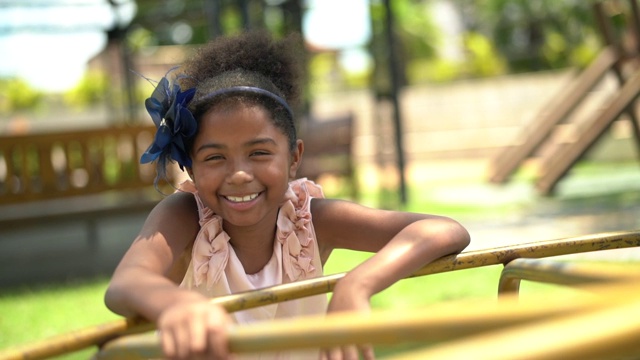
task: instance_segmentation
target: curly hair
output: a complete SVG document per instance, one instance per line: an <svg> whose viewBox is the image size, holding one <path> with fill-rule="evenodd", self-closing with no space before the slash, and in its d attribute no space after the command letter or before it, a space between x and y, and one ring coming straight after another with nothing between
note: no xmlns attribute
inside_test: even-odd
<svg viewBox="0 0 640 360"><path fill-rule="evenodd" d="M189 107L197 121L210 109L221 104L237 103L251 105L261 105L271 113L274 123L288 137L290 150L295 147L296 135L294 120L285 108L277 102L267 97L249 93L237 92L212 98L206 96L215 91L235 86L254 86L271 92L282 98L291 106L297 102L299 94L298 84L300 71L299 62L294 51L295 34L279 41L263 32L245 32L234 36L218 37L201 48L181 66L180 86L184 89L196 87L196 93Z"/></svg>

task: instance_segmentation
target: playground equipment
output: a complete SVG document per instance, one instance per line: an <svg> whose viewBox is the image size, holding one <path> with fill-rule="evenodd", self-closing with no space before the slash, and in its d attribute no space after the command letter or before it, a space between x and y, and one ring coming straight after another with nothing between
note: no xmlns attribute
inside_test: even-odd
<svg viewBox="0 0 640 360"><path fill-rule="evenodd" d="M638 63L640 52L640 13L636 0L628 0L629 13L627 15L628 28L622 36L617 36L606 13L607 1L594 3L594 12L606 45L595 60L545 106L532 123L521 131L514 145L506 147L492 161L489 172L489 181L495 183L505 183L526 160L534 156L538 159L536 187L539 193L546 195L551 194L558 183L601 137L620 116L626 113L631 123L636 143L640 155L640 124L635 113L635 101L640 93L640 70ZM619 84L619 89L612 95L602 110L591 113L587 116L573 116L579 107L583 105L589 94L609 72L613 72ZM553 134L563 126L571 128L575 133L574 139L562 138L559 142Z"/></svg>
<svg viewBox="0 0 640 360"><path fill-rule="evenodd" d="M444 257L428 265L412 276L418 276L501 264L505 265L499 287L502 294L497 301L463 301L440 304L421 311L374 312L370 315L344 314L313 318L282 319L270 323L233 326L230 330L230 348L237 353L257 352L312 347L325 347L351 343L393 344L409 342L419 342L429 346L420 352L439 354L467 351L469 356L493 358L501 351L506 359L523 358L537 351L541 358L558 359L567 354L640 354L640 347L635 340L640 327L640 296L636 290L640 282L640 266L622 268L604 265L589 268L576 264L549 259L538 260L563 255L640 246L640 230L597 234L470 251ZM0 359L42 359L98 345L97 359L143 359L161 356L158 340L150 323L123 319L0 352ZM310 280L212 299L231 312L293 299L330 292L344 274L340 273ZM555 297L516 299L519 279L569 285L591 293L579 299ZM537 334L537 341L515 347L497 341L513 331L526 336L528 331ZM494 344L494 348L482 347L480 352L465 341ZM549 342L549 349L543 355L541 348ZM410 358L425 358L421 354L406 355ZM582 324L586 321L600 321L586 327ZM576 331L584 334L579 340L574 339ZM588 339L590 346L583 346Z"/></svg>

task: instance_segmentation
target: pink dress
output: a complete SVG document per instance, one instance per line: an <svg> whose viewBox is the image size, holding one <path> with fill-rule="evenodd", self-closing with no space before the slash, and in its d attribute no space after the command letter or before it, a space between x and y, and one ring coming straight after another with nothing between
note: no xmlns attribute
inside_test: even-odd
<svg viewBox="0 0 640 360"><path fill-rule="evenodd" d="M189 180L182 183L178 190L193 193L197 202L199 213L200 230L196 237L193 247L192 258L180 287L196 290L209 297L221 296L286 283L322 276L322 265L310 211L311 198L323 198L322 188L305 178L290 182L289 187L279 211L273 253L272 257L262 270L255 274L246 274L243 267L229 243L230 238L222 228L222 218L214 213L202 203L194 184ZM327 302L326 294L309 297L237 312L231 314L237 323L241 324L287 317L322 314L326 312ZM273 358L283 359L287 358L298 359L317 358L318 352L314 350L313 355L309 353L301 353L259 354L242 358L262 359Z"/></svg>

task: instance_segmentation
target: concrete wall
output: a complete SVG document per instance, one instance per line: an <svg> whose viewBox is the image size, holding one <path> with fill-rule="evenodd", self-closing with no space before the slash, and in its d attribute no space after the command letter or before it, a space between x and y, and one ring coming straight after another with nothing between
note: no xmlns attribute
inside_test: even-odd
<svg viewBox="0 0 640 360"><path fill-rule="evenodd" d="M79 215L27 223L0 229L0 288L11 287L75 279L81 279L110 275L123 255L138 233L150 209L137 209L132 211L112 212L103 216L85 216Z"/></svg>

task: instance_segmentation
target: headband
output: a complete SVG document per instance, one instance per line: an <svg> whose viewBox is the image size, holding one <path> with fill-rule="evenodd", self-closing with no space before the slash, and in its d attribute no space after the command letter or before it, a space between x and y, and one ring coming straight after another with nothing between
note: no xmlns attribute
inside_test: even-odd
<svg viewBox="0 0 640 360"><path fill-rule="evenodd" d="M291 119L293 119L293 113L290 107L286 101L281 97L276 94L264 89L256 87L250 86L231 86L233 87L224 88L210 93L202 97L199 101L207 99L211 99L221 95L237 93L251 93L268 97L277 102L285 108Z"/></svg>

